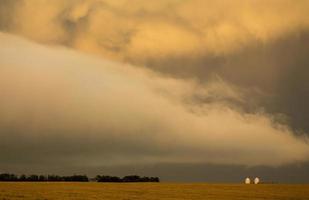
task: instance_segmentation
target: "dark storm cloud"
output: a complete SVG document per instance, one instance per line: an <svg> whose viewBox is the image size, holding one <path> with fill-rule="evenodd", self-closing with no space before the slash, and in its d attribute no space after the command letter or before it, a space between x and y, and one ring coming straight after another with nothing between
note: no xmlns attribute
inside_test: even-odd
<svg viewBox="0 0 309 200"><path fill-rule="evenodd" d="M274 114L282 115L293 128L298 131L308 133L309 129L308 123L309 115L308 105L309 99L309 85L308 81L309 75L309 59L308 55L309 43L309 30L302 30L296 33L288 34L281 38L265 44L258 42L252 43L251 46L244 49L233 54L217 56L193 57L176 57L149 61L148 66L170 76L189 78L196 77L202 84L210 80L216 75L240 88L242 88L246 95L246 104L236 104L249 112L255 112L259 109L263 108L268 112ZM207 100L198 98L200 103L207 102Z"/></svg>
<svg viewBox="0 0 309 200"><path fill-rule="evenodd" d="M1 102L0 106L1 146L1 159L7 163L52 163L57 161L63 164L78 164L86 162L90 165L112 165L129 163L180 162L198 163L202 162L255 165L278 165L307 159L309 148L305 138L295 137L289 127L275 122L271 116L261 112L249 114L234 108L226 98L240 103L244 100L241 92L217 77L202 87L193 81L164 78L155 73L142 69L88 56L64 49L40 46L6 34L1 34L0 88ZM212 100L200 106L192 101L192 96Z"/></svg>
<svg viewBox="0 0 309 200"><path fill-rule="evenodd" d="M2 136L0 156L7 166L19 165L48 165L58 161L61 166L79 165L86 162L88 167L92 165L117 165L129 163L174 162L258 165L277 165L308 160L308 142L304 134L309 133L308 120L308 60L307 52L309 47L308 36L309 19L307 13L309 2L284 0L279 3L275 1L228 1L222 2L198 0L184 1L179 0L159 1L70 0L66 1L28 0L0 0L0 30L20 36L45 45L44 47L1 33L0 93L1 97L0 127ZM79 51L75 52L50 45L61 45ZM84 52L99 55L101 59L86 56ZM106 59L120 62L111 62Z"/></svg>
<svg viewBox="0 0 309 200"><path fill-rule="evenodd" d="M81 50L98 54L149 68L168 76L191 79L197 79L203 84L217 76L239 88L247 95L247 103L239 103L227 98L206 99L197 95L196 99L197 103L222 100L227 101L249 112L255 112L263 108L268 112L286 119L296 131L309 132L308 122L309 112L306 105L308 99L307 82L308 57L305 53L308 49L308 30L309 20L305 11L309 6L307 1L300 1L296 4L292 1L286 0L279 4L274 1L239 1L222 3L211 1L179 1L175 0L151 2L143 1L124 1L120 2L95 0L81 1L72 0L64 2L60 1L47 2L43 1L32 2L19 0L11 1L2 0L0 10L1 17L0 26L2 30L20 34L41 42L66 45Z"/></svg>

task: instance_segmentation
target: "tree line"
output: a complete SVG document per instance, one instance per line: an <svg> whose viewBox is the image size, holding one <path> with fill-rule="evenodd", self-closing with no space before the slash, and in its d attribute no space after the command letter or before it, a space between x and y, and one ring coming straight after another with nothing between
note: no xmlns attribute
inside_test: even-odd
<svg viewBox="0 0 309 200"><path fill-rule="evenodd" d="M0 181L13 182L42 182L46 181L53 182L88 182L91 180L85 175L62 176L54 175L28 175L30 176L24 175L25 174L19 176L14 174L4 173L0 175ZM135 175L125 176L122 178L115 176L98 175L95 177L95 181L100 182L125 182L123 183L130 182L158 182L160 181L158 177L142 177Z"/></svg>
<svg viewBox="0 0 309 200"><path fill-rule="evenodd" d="M52 181L59 181L80 182L88 182L89 180L87 176L85 175L80 175L66 176L50 175L44 176L46 175L30 175L28 176L23 174L23 175L18 176L14 174L4 173L2 174L0 174L0 181L12 181L35 182Z"/></svg>
<svg viewBox="0 0 309 200"><path fill-rule="evenodd" d="M99 182L160 182L159 178L157 177L142 177L135 175L125 176L122 178L115 176L102 176L98 175L97 177L96 175L96 181Z"/></svg>

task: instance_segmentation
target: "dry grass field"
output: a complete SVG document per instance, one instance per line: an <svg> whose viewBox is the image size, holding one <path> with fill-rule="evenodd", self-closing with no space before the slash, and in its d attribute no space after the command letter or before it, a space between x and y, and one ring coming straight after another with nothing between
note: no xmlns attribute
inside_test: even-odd
<svg viewBox="0 0 309 200"><path fill-rule="evenodd" d="M253 200L257 199L270 200L302 200L309 199L309 185L254 185L220 184L191 184L169 183L130 183L126 184L94 183L50 183L46 182L40 183L6 183L2 182L0 185L0 200L13 200L17 199L34 200L84 200L93 199L112 200L116 199L123 200L167 200L188 199L227 200Z"/></svg>

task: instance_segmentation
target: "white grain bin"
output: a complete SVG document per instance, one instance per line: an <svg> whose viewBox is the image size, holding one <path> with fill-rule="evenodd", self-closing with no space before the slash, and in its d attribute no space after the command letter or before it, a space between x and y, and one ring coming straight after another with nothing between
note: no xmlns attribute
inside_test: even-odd
<svg viewBox="0 0 309 200"><path fill-rule="evenodd" d="M254 184L259 184L260 180L257 176L254 180Z"/></svg>
<svg viewBox="0 0 309 200"><path fill-rule="evenodd" d="M250 184L251 182L250 178L248 176L245 180L245 184Z"/></svg>

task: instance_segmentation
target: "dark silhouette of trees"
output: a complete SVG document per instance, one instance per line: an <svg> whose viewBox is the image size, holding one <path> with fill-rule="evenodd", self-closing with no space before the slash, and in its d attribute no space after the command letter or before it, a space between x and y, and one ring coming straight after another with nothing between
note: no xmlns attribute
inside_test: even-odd
<svg viewBox="0 0 309 200"><path fill-rule="evenodd" d="M26 181L27 179L26 175L22 174L19 178L18 181Z"/></svg>
<svg viewBox="0 0 309 200"><path fill-rule="evenodd" d="M138 176L136 175L132 175L128 176L123 177L122 181L123 179L123 182L141 182L142 179Z"/></svg>
<svg viewBox="0 0 309 200"><path fill-rule="evenodd" d="M6 174L0 174L0 181L17 181L34 182L38 182L49 181L53 182L57 181L57 182L61 181L76 182L88 182L89 180L87 176L85 175L80 175L66 176L50 175L46 176L42 175L32 175L28 176L24 175L20 175L19 178L17 175L5 173Z"/></svg>
<svg viewBox="0 0 309 200"><path fill-rule="evenodd" d="M89 180L87 176L85 175L74 175L72 176L66 176L62 177L63 181L76 182L88 182Z"/></svg>
<svg viewBox="0 0 309 200"><path fill-rule="evenodd" d="M34 175L27 176L23 174L19 176L15 175L16 174L2 173L4 174L0 174L0 181L13 181L34 182L42 182L46 181L53 182L88 182L89 180L87 176L85 175L62 176L54 175L46 175L48 176L40 175ZM122 178L115 176L97 175L95 179L98 182L120 182L124 183L131 182L158 182L160 181L158 177L141 177L137 175L133 175L125 176Z"/></svg>
<svg viewBox="0 0 309 200"><path fill-rule="evenodd" d="M100 175L96 176L97 183L98 182L122 182L121 178L114 176L103 176L105 175L101 176Z"/></svg>
<svg viewBox="0 0 309 200"><path fill-rule="evenodd" d="M16 175L12 174L4 173L5 174L0 174L0 181L18 181L18 177Z"/></svg>
<svg viewBox="0 0 309 200"><path fill-rule="evenodd" d="M48 181L53 181L51 182L58 181L62 181L62 178L60 176L56 175L48 175L47 178Z"/></svg>
<svg viewBox="0 0 309 200"><path fill-rule="evenodd" d="M160 181L159 177L150 177L150 182L160 182Z"/></svg>
<svg viewBox="0 0 309 200"><path fill-rule="evenodd" d="M102 176L98 175L96 178L97 182L158 182L160 181L158 177L142 177L135 175L125 176L122 178L121 178L114 176Z"/></svg>
<svg viewBox="0 0 309 200"><path fill-rule="evenodd" d="M39 176L37 175L29 175L31 176L27 177L27 181L30 181L35 182L39 181Z"/></svg>
<svg viewBox="0 0 309 200"><path fill-rule="evenodd" d="M40 175L39 177L39 181L47 181L47 179L44 175Z"/></svg>

